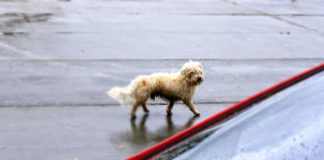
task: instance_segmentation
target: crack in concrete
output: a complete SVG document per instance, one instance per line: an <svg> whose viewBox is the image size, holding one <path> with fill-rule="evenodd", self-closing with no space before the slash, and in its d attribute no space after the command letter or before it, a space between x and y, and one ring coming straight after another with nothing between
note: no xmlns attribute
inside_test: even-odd
<svg viewBox="0 0 324 160"><path fill-rule="evenodd" d="M228 0L225 0L228 2L234 5L240 6L240 7L254 11L264 15L265 16L267 16L275 19L286 23L292 25L306 30L311 32L320 33L318 34L322 37L324 37L324 33L322 33L318 30L301 24L295 22L282 18L281 18L280 14L278 15L265 12L254 8L248 7L244 5L240 4L239 3Z"/></svg>

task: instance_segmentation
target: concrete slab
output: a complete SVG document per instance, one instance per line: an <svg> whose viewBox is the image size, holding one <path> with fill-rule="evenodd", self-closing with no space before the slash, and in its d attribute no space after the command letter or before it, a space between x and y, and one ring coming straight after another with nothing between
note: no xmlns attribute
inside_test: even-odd
<svg viewBox="0 0 324 160"><path fill-rule="evenodd" d="M296 1L268 0L233 0L229 1L217 0L161 0L157 1L117 0L111 1L93 0L89 1L49 0L0 0L0 147L0 159L50 160L55 159L65 160L80 159L121 159L152 145L236 102L269 86L324 61L323 46L324 40L321 20L323 16L323 4L321 0ZM105 91L115 85L124 86L137 75L158 72L176 72L187 59L197 59L203 63L206 71L205 82L199 87L195 96L195 102L203 115L198 119L192 119L192 114L179 103L175 108L175 113L171 120L165 117L165 108L158 105L162 101L150 102L151 115L146 117L141 113L136 121L129 121L129 107L116 107L116 102L105 95Z"/></svg>
<svg viewBox="0 0 324 160"><path fill-rule="evenodd" d="M250 16L238 15L234 16L228 15L219 15L221 16L213 15L139 15L135 16L123 15L108 15L100 19L81 20L77 21L61 20L54 17L49 17L49 19L41 23L26 23L20 26L7 28L7 31L15 33L16 29L21 30L16 35L31 34L35 34L39 33L48 34L86 34L109 33L118 33L122 34L123 32L133 34L137 32L146 34L151 33L171 33L175 34L180 33L232 33L245 34L252 33L257 34L278 32L284 30L289 30L297 32L305 32L304 30L287 24L266 16ZM249 20L255 23L245 23Z"/></svg>
<svg viewBox="0 0 324 160"><path fill-rule="evenodd" d="M0 25L2 33L0 47L7 52L14 52L12 56L5 54L0 54L0 59L14 58L19 59L138 59L167 59L200 58L209 59L234 58L238 59L251 58L287 58L291 57L304 58L323 58L321 45L324 41L323 37L306 29L272 17L232 3L220 1L189 1L185 3L181 1L162 1L146 2L133 1L129 2L121 1L97 1L93 3L83 2L52 2L34 1L29 3L23 2L12 3L6 2L3 8L5 13L0 16ZM144 14L136 14L125 12L129 8L138 10L137 6L143 7ZM44 9L34 11L27 6L35 4ZM156 7L161 7L161 11L156 11ZM244 5L249 5L250 3L242 1ZM251 3L268 5L269 3ZM303 43L309 40L313 43ZM254 12L259 13L254 16ZM175 11L182 13L173 13ZM254 23L245 23L249 21ZM212 15L209 10L213 11ZM22 11L18 11L22 7Z"/></svg>
<svg viewBox="0 0 324 160"><path fill-rule="evenodd" d="M135 15L146 14L150 15L155 14L161 14L165 15L169 14L220 14L253 13L253 11L234 5L225 1L219 0L205 0L201 1L197 0L170 0L148 1L141 1L135 0L125 1L121 0L107 1L96 0L88 1L66 1L54 0L50 1L44 0L35 0L37 1L29 0L21 0L14 3L6 1L0 1L2 10L1 9L0 13L17 12L30 13L51 12L55 14L60 16L65 15L64 17L74 20L79 19L75 17L80 17L87 18L96 15L98 20L107 14L128 15ZM38 8L31 9L36 6ZM97 12L92 12L95 10Z"/></svg>
<svg viewBox="0 0 324 160"><path fill-rule="evenodd" d="M324 27L323 29L324 23L324 15L323 17L321 16L317 16L319 17L313 16L315 17L284 17L284 19L300 24L302 24L313 29L317 31L323 36L324 34Z"/></svg>
<svg viewBox="0 0 324 160"><path fill-rule="evenodd" d="M178 70L186 60L119 60L69 61L65 60L59 61L42 61L1 61L0 66L0 74L5 76L0 76L0 105L5 106L29 106L33 105L44 106L67 105L79 106L90 105L108 105L117 104L115 101L106 96L105 91L114 86L126 86L132 79L141 74L149 74L157 72L177 72ZM198 89L194 99L198 103L210 103L217 102L221 103L234 102L241 100L246 97L304 70L320 63L324 59L314 59L312 60L200 60L204 66L206 72L205 81Z"/></svg>
<svg viewBox="0 0 324 160"><path fill-rule="evenodd" d="M139 59L190 59L188 58L197 59L201 58L206 59L251 59L255 58L259 59L266 58L288 58L292 57L301 58L323 58L322 50L321 46L324 42L324 38L312 33L299 33L286 28L281 31L275 31L269 34L249 34L229 33L225 34L213 33L169 33L165 32L159 33L154 32L146 33L131 33L127 32L119 33L78 34L39 34L27 36L9 37L1 37L1 46L9 46L2 49L9 51L14 51L14 55L19 59ZM8 56L5 55L0 57L2 59L8 59ZM306 43L303 41L308 41L313 43Z"/></svg>
<svg viewBox="0 0 324 160"><path fill-rule="evenodd" d="M275 15L289 16L293 15L308 16L306 15L314 16L319 15L323 16L324 14L324 2L320 0L310 0L306 1L296 0L253 0L255 1L247 0L231 0L228 2L232 2L232 3L243 7L247 9L252 9L252 10L270 14Z"/></svg>
<svg viewBox="0 0 324 160"><path fill-rule="evenodd" d="M139 112L137 120L129 120L129 112L130 108L117 106L109 107L98 107L94 106L84 107L27 107L23 108L17 107L0 107L0 159L13 160L19 159L30 160L73 160L77 159L84 160L93 160L122 159L161 141L166 138L198 122L229 105L212 105L199 105L197 106L201 112L201 117L194 118L188 109L180 105L174 106L174 115L170 117L165 116L165 106L149 106L151 113L147 116Z"/></svg>

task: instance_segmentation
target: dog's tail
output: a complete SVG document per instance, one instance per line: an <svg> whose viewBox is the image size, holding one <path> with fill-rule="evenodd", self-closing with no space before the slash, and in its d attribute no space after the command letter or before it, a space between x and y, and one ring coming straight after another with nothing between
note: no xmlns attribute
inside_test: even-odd
<svg viewBox="0 0 324 160"><path fill-rule="evenodd" d="M131 90L129 87L122 88L120 87L113 87L113 88L106 92L108 96L109 96L115 99L121 103L122 104L131 104L135 101Z"/></svg>

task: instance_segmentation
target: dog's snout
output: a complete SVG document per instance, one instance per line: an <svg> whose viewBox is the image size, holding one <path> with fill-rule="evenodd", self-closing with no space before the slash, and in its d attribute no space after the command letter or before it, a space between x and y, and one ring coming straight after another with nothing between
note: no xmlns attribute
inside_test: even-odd
<svg viewBox="0 0 324 160"><path fill-rule="evenodd" d="M202 81L203 83L203 78L202 77L198 77L197 80L197 81L201 83Z"/></svg>

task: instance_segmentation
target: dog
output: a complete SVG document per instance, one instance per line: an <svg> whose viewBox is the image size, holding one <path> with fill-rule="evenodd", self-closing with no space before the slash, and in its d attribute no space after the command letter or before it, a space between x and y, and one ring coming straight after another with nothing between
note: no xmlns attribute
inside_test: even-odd
<svg viewBox="0 0 324 160"><path fill-rule="evenodd" d="M195 116L199 116L200 114L193 103L192 100L196 87L202 83L204 79L203 76L203 67L201 63L190 60L183 65L179 72L175 73L156 73L149 75L141 75L132 80L128 86L124 87L114 87L105 93L109 96L117 100L121 103L132 104L131 117L136 119L136 112L138 107L141 105L145 113L148 113L149 111L146 105L146 101L150 98L155 99L155 97L160 97L165 100L169 102L166 111L168 115L172 115L172 109L175 102L181 100L192 112Z"/></svg>

